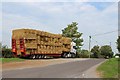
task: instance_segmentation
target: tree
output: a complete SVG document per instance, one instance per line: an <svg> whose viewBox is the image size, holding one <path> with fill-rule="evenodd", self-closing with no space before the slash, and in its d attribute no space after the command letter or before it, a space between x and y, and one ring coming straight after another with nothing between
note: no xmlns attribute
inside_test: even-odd
<svg viewBox="0 0 120 80"><path fill-rule="evenodd" d="M120 35L117 40L117 48L120 53Z"/></svg>
<svg viewBox="0 0 120 80"><path fill-rule="evenodd" d="M101 55L102 55L106 58L112 58L113 54L112 49L109 45L104 45L106 46L102 46L100 49Z"/></svg>
<svg viewBox="0 0 120 80"><path fill-rule="evenodd" d="M91 52L94 54L92 55L94 58L98 58L100 54L100 47L97 45L95 46L91 49Z"/></svg>
<svg viewBox="0 0 120 80"><path fill-rule="evenodd" d="M65 28L62 30L62 34L64 37L68 37L72 39L76 44L77 48L78 47L82 46L83 39L81 37L82 35L83 34L77 31L78 29L78 25L77 27L78 23L74 22L71 23L73 24L70 24Z"/></svg>
<svg viewBox="0 0 120 80"><path fill-rule="evenodd" d="M81 50L81 54L80 52L79 57L84 58L88 58L90 53L88 50L83 50L85 49Z"/></svg>

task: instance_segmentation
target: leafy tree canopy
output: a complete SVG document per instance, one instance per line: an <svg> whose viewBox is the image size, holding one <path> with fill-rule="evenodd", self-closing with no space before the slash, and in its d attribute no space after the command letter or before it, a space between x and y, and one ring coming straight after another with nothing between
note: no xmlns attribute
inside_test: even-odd
<svg viewBox="0 0 120 80"><path fill-rule="evenodd" d="M100 49L101 55L104 55L106 58L108 55L109 58L113 56L112 48L108 45L104 45L106 46L102 46Z"/></svg>
<svg viewBox="0 0 120 80"><path fill-rule="evenodd" d="M82 35L83 34L77 31L78 29L78 23L74 22L72 22L72 24L67 25L67 27L62 30L62 34L64 37L68 37L72 39L76 44L78 47L81 46L82 46L83 39L81 37Z"/></svg>
<svg viewBox="0 0 120 80"><path fill-rule="evenodd" d="M81 50L80 57L83 58L88 58L90 53L88 50L83 50L85 49Z"/></svg>
<svg viewBox="0 0 120 80"><path fill-rule="evenodd" d="M93 57L98 58L100 54L100 47L98 45L94 46L91 50L92 54L93 52Z"/></svg>
<svg viewBox="0 0 120 80"><path fill-rule="evenodd" d="M91 50L91 52L95 53L99 53L99 46L98 45L94 46Z"/></svg>

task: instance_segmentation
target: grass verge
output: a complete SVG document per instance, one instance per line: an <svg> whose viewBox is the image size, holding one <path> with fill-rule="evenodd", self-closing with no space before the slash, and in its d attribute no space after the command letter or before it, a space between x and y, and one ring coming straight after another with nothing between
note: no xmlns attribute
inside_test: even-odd
<svg viewBox="0 0 120 80"><path fill-rule="evenodd" d="M97 69L97 70L100 75L100 77L105 78L118 78L118 61L120 64L120 60L115 58L112 58L108 60L101 64Z"/></svg>
<svg viewBox="0 0 120 80"><path fill-rule="evenodd" d="M3 63L16 62L24 61L26 59L16 58L1 58L0 61Z"/></svg>

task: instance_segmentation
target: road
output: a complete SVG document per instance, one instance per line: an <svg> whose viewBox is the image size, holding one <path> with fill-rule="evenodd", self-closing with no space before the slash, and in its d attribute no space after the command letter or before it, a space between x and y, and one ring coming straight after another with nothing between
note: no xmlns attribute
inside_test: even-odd
<svg viewBox="0 0 120 80"><path fill-rule="evenodd" d="M15 70L3 71L2 73L2 77L5 78L83 78L84 76L84 72L96 65L97 65L102 62L106 60L104 59L89 59L87 60L82 61L76 60L78 61L64 63L60 64L51 65L44 67L31 68L19 69ZM91 72L90 74L92 74Z"/></svg>

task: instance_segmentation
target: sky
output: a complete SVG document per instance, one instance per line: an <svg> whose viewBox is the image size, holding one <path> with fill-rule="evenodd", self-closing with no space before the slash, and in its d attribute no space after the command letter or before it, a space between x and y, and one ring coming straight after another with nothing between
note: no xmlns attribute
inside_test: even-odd
<svg viewBox="0 0 120 80"><path fill-rule="evenodd" d="M11 47L11 42L12 30L22 28L27 28L40 30L49 32L57 34L61 34L62 29L63 29L73 22L77 22L78 24L78 31L81 33L83 33L82 37L84 40L83 44L82 49L87 49L88 51L89 36L91 36L91 48L95 45L103 46L104 45L110 45L111 43L112 48L115 53L117 52L116 46L116 42L118 34L117 29L118 31L118 4L117 0L99 0L99 2L94 0L93 1L85 0L80 1L78 0L63 0L59 1L53 0L41 0L41 2L40 2L37 0L21 0L21 2L20 2L17 0L8 1L10 0L4 0L0 6L2 6L0 14L2 18L0 18L1 22L2 20L2 26L0 22L0 25L3 27L0 27L0 32L2 32L0 36L3 45L8 45L8 47ZM103 34L107 32L113 32L108 34ZM98 35L101 34L103 35Z"/></svg>

